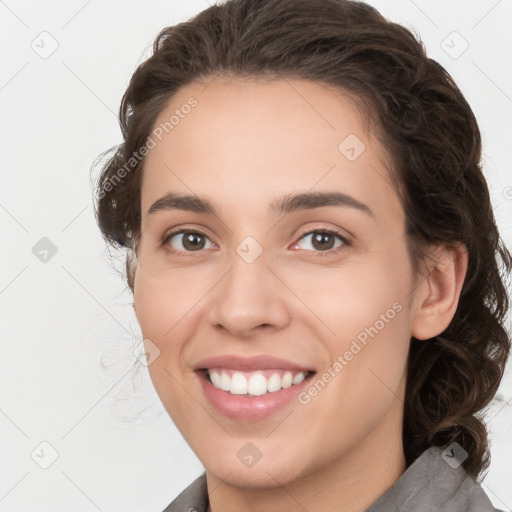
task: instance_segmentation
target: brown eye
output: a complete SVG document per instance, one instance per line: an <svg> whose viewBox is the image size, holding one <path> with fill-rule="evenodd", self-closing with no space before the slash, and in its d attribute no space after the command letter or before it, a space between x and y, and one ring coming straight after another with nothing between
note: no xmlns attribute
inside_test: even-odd
<svg viewBox="0 0 512 512"><path fill-rule="evenodd" d="M335 238L334 235L326 233L317 233L313 235L312 240L312 244L316 249L323 250L327 250L332 249L335 242Z"/></svg>
<svg viewBox="0 0 512 512"><path fill-rule="evenodd" d="M199 251L205 248L206 241L208 238L203 234L199 232L193 231L181 230L181 231L170 233L164 236L163 243L165 244L169 244L173 250L184 252L190 252Z"/></svg>
<svg viewBox="0 0 512 512"><path fill-rule="evenodd" d="M314 251L315 252L329 252L327 251L337 252L337 249L341 249L351 244L344 237L335 231L327 230L313 230L301 236L300 240L304 240L308 237L312 237L310 244L313 249L306 247L305 249ZM341 243L335 246L336 239L340 240ZM295 247L298 247L300 242L296 242Z"/></svg>

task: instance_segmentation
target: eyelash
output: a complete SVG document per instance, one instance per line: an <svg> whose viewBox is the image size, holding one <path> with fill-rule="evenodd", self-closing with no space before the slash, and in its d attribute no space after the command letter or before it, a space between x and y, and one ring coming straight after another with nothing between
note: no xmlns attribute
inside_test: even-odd
<svg viewBox="0 0 512 512"><path fill-rule="evenodd" d="M314 229L302 233L297 240L299 241L306 236L311 234L318 233L332 235L338 237L344 244L334 249L330 249L326 251L312 251L321 257L323 256L336 254L346 249L351 246L351 242L339 232L335 230L325 229ZM174 231L167 232L162 236L161 241L162 246L164 246L176 235L184 233L199 235L208 238L204 233L191 229L185 229L187 228ZM177 251L174 249L170 249L168 246L164 248L174 254L180 255L180 253L191 254L195 252L202 252L201 250L197 251Z"/></svg>

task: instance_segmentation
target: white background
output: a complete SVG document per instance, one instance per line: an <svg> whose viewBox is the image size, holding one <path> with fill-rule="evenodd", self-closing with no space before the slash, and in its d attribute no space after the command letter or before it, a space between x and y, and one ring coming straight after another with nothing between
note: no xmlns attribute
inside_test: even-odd
<svg viewBox="0 0 512 512"><path fill-rule="evenodd" d="M153 39L163 27L183 21L208 6L206 0L153 0L142 2L114 0L30 1L0 0L1 64L0 68L1 170L0 197L0 309L1 333L0 382L0 511L161 511L203 468L163 410L144 367L132 380L133 347L141 338L124 280L112 267L93 215L90 167L101 152L122 141L116 114L134 67L148 57ZM512 181L509 154L512 130L511 1L378 0L370 1L388 17L418 32L431 56L446 67L464 92L480 123L484 140L484 162L498 225L509 249L512 245ZM511 511L512 429L511 370L499 390L506 400L487 412L492 442L492 464L483 486L496 507ZM49 237L58 252L44 264L31 251L42 237ZM54 38L59 48L44 60L30 45L44 46L48 51ZM37 464L51 461L52 448L41 442L48 442L59 455L47 470ZM455 31L470 45L457 59L452 57L465 44ZM122 255L118 255L117 268L122 268Z"/></svg>

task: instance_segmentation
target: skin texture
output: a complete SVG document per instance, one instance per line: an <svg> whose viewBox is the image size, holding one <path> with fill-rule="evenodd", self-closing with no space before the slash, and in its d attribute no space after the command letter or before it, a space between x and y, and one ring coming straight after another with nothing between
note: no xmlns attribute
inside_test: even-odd
<svg viewBox="0 0 512 512"><path fill-rule="evenodd" d="M135 277L134 308L144 336L161 352L148 367L153 384L171 418L206 469L211 511L364 511L399 478L406 468L401 438L407 355L411 335L424 340L443 332L454 315L467 266L466 248L433 247L433 259L428 262L429 273L414 283L406 245L404 214L388 175L385 149L364 131L360 117L346 96L315 83L299 80L227 80L216 78L210 85L192 84L181 90L161 113L156 125L165 121L192 96L199 102L147 155L141 192L142 218ZM396 303L403 307L308 404L293 403L268 418L254 422L229 419L217 412L205 398L192 367L204 357L231 354L246 356L269 354L315 369L318 376L328 369L364 329L374 325ZM371 207L374 217L350 207L325 207L272 216L267 205L284 194L307 192L344 192ZM207 198L217 206L217 215L180 211L162 211L149 216L148 209L158 199L170 191ZM202 249L192 251L179 234L162 246L161 238L170 228L198 230L205 235ZM367 148L352 162L337 147L349 134L355 134ZM235 250L247 236L252 236L264 251L249 265ZM346 245L336 237L324 246L313 245L311 230L336 229L351 243ZM253 467L245 467L236 454L249 441L263 454Z"/></svg>

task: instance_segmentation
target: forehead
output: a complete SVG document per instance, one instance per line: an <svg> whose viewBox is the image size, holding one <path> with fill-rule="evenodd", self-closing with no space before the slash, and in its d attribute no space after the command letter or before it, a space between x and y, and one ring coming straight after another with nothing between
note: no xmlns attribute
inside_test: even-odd
<svg viewBox="0 0 512 512"><path fill-rule="evenodd" d="M191 84L183 88L170 100L157 119L154 128L165 129L160 138L167 140L152 155L168 150L181 160L188 157L196 162L202 158L223 158L226 162L247 161L256 156L255 164L260 172L262 166L257 163L268 156L274 159L278 153L284 159L296 158L298 154L318 161L321 157L319 150L328 151L323 160L339 154L338 145L342 137L352 133L361 139L365 138L358 111L347 97L324 85L302 80L290 80L236 79L228 80L217 78L207 85ZM173 117L173 127L167 126ZM192 103L196 106L188 107ZM193 147L195 151L188 151Z"/></svg>
<svg viewBox="0 0 512 512"><path fill-rule="evenodd" d="M217 78L209 84L191 84L183 88L169 101L156 120L152 134L156 144L146 157L142 189L142 209L144 214L155 200L170 191L209 197L224 204L235 201L243 208L252 205L262 209L276 197L286 193L310 190L339 190L371 202L382 201L384 195L392 200L394 193L386 167L386 152L374 137L369 138L357 109L347 96L336 90L317 83L301 80L228 80Z"/></svg>

